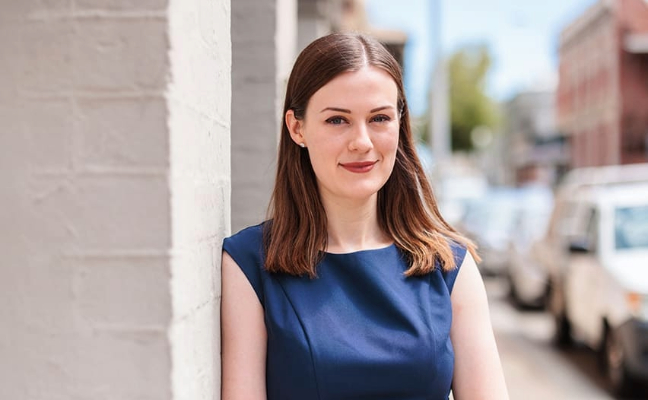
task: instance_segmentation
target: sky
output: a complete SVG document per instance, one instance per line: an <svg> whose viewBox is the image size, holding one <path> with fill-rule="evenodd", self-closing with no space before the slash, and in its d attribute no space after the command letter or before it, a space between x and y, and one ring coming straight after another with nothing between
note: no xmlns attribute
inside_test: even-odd
<svg viewBox="0 0 648 400"><path fill-rule="evenodd" d="M441 19L441 51L446 57L464 44L486 43L493 57L493 64L487 81L487 93L497 101L506 101L520 91L554 87L557 82L558 40L560 30L597 0L545 0L539 1L515 0L365 0L369 22L373 27L403 30L408 36L408 43L405 50L405 83L408 100L414 115L421 115L426 111L429 82L433 67L437 40L433 22L434 3L440 1Z"/></svg>

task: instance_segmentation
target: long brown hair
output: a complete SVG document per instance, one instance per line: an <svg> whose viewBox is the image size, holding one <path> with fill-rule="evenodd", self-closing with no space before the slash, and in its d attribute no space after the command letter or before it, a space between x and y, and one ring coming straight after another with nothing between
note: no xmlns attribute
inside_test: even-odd
<svg viewBox="0 0 648 400"><path fill-rule="evenodd" d="M283 112L284 118L288 110L293 110L296 119L303 119L310 97L324 85L343 72L356 71L368 65L384 70L393 78L398 88L398 107L401 111L398 147L394 169L387 182L378 192L378 223L382 230L393 239L394 243L408 258L410 268L404 273L408 276L425 274L435 269L435 260L439 261L443 270L450 270L456 267L449 240L462 244L477 258L474 245L455 230L440 215L437 204L413 145L407 102L404 95L401 68L391 54L376 40L362 34L336 33L317 39L304 49L296 60L288 82ZM264 226L265 267L268 271L315 277L317 265L321 260L327 247L327 221L308 153L293 142L284 119L281 131L275 185L268 212L268 220Z"/></svg>

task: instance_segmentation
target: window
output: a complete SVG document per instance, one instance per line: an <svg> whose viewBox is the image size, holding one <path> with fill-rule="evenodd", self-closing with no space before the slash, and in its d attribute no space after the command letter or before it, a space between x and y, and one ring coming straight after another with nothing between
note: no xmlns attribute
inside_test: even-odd
<svg viewBox="0 0 648 400"><path fill-rule="evenodd" d="M619 207L615 209L614 218L614 227L615 249L619 250L643 248L648 250L648 205L642 205L630 207Z"/></svg>
<svg viewBox="0 0 648 400"><path fill-rule="evenodd" d="M599 229L599 216L598 211L594 208L589 208L591 209L587 212L588 216L587 224L586 241L587 246L592 252L596 252L598 247Z"/></svg>

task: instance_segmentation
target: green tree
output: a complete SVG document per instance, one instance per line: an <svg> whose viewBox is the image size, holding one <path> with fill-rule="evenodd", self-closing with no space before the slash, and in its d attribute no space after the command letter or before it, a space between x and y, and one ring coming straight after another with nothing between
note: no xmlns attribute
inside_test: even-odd
<svg viewBox="0 0 648 400"><path fill-rule="evenodd" d="M472 150L471 133L475 127L484 126L494 129L498 121L495 104L485 93L486 79L492 62L488 47L483 45L464 47L452 54L448 61L449 99L451 126L451 141L453 150Z"/></svg>

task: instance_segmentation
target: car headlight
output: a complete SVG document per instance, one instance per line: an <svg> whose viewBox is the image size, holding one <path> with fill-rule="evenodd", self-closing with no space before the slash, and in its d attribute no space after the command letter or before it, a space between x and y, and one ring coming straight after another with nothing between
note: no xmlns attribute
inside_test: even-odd
<svg viewBox="0 0 648 400"><path fill-rule="evenodd" d="M637 318L643 320L648 321L648 296L634 292L626 293L626 300L629 308L633 315Z"/></svg>

